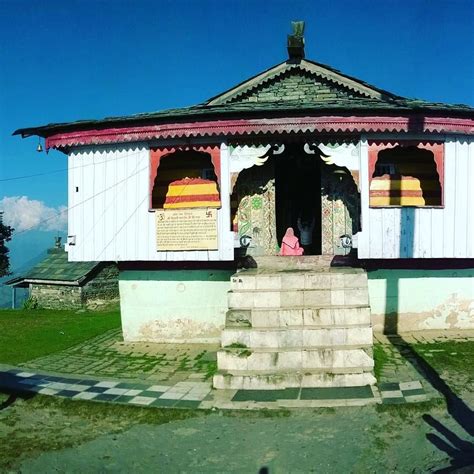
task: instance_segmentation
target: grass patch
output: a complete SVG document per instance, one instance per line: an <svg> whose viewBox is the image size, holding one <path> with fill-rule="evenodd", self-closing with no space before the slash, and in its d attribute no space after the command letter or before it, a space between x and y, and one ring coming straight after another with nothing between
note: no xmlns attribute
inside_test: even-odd
<svg viewBox="0 0 474 474"><path fill-rule="evenodd" d="M374 366L374 373L377 380L380 382L383 368L389 360L390 358L382 344L374 344L373 348Z"/></svg>
<svg viewBox="0 0 474 474"><path fill-rule="evenodd" d="M24 400L19 399L1 414L0 435L2 450L0 458L0 473L11 469L27 457L34 457L44 452L62 449L75 446L107 434L118 434L138 424L153 424L157 425L200 416L204 416L209 412L202 410L190 410L150 408L81 401L75 401L38 395L32 399Z"/></svg>
<svg viewBox="0 0 474 474"><path fill-rule="evenodd" d="M441 342L417 344L412 344L412 348L432 366L437 370L458 371L465 374L469 374L471 378L474 377L474 367L472 363L474 359L474 341L450 341L446 342Z"/></svg>
<svg viewBox="0 0 474 474"><path fill-rule="evenodd" d="M459 394L463 391L467 390L471 391L474 384L474 366L472 362L474 359L474 341L448 341L442 342L415 344L411 345L414 351L443 378L453 391Z"/></svg>
<svg viewBox="0 0 474 474"><path fill-rule="evenodd" d="M235 342L226 346L224 346L224 348L235 349L246 349L247 347L247 345L237 342Z"/></svg>
<svg viewBox="0 0 474 474"><path fill-rule="evenodd" d="M256 419L263 418L287 418L291 416L291 411L285 408L273 409L272 410L264 408L265 409L246 411L248 410L225 410L219 411L219 415L231 418L252 418Z"/></svg>
<svg viewBox="0 0 474 474"><path fill-rule="evenodd" d="M79 312L71 310L0 310L0 363L15 365L33 359L66 349L112 329L120 327L120 315L119 311L99 312Z"/></svg>
<svg viewBox="0 0 474 474"><path fill-rule="evenodd" d="M386 413L392 416L405 420L410 419L414 415L420 416L419 415L430 411L436 408L441 408L446 406L444 399L437 398L416 403L390 404L377 404L375 408L378 413Z"/></svg>
<svg viewBox="0 0 474 474"><path fill-rule="evenodd" d="M206 364L206 373L205 380L209 380L210 379L216 374L218 369L217 364L217 362L213 361L211 361Z"/></svg>

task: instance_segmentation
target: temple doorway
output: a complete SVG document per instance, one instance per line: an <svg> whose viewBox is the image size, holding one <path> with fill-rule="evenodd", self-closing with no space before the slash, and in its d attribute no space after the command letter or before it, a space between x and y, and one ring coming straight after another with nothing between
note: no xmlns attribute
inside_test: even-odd
<svg viewBox="0 0 474 474"><path fill-rule="evenodd" d="M279 245L288 227L292 227L305 250L304 255L347 255L352 247L346 243L360 230L360 193L352 175L348 168L334 164L330 156L326 155L318 148L313 149L314 153L306 153L303 144L285 145L285 152L275 158L275 212L277 241Z"/></svg>
<svg viewBox="0 0 474 474"><path fill-rule="evenodd" d="M360 231L360 194L356 182L358 175L355 167L349 168L335 163L335 157L341 147L345 158L336 160L341 164L350 162L351 153L358 148L337 145L324 147L324 152L317 146L305 147L305 143L286 144L281 153L263 155L257 164L243 170L235 176L231 201L231 212L232 228L243 247L244 240L247 254L253 256L278 255L283 237L288 227L292 227L305 250L304 255L347 255L351 250L351 238ZM311 240L309 246L303 236L305 227L307 238L309 229ZM348 241L349 245L342 244Z"/></svg>
<svg viewBox="0 0 474 474"><path fill-rule="evenodd" d="M285 152L276 159L275 187L276 191L275 199L277 240L280 243L288 227L292 227L305 249L305 255L320 255L322 251L321 226L321 170L322 162L318 155L311 155L304 152L302 144L293 144L285 146Z"/></svg>

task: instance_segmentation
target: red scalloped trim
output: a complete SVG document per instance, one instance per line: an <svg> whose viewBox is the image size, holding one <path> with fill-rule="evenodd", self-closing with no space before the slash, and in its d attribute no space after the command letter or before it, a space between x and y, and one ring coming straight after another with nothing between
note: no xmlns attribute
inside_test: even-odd
<svg viewBox="0 0 474 474"><path fill-rule="evenodd" d="M415 120L409 117L345 117L323 116L317 117L222 120L132 127L114 128L98 130L79 131L55 134L46 139L46 149L55 148L59 149L76 146L139 142L148 140L204 137L211 138L234 136L266 135L298 133L372 133L389 132L444 133L448 132L474 135L474 119L421 117Z"/></svg>

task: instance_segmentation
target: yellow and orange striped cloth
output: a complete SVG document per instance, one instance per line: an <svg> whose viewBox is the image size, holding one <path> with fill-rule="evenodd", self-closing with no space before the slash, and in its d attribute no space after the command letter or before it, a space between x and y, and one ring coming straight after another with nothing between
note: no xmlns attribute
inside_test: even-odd
<svg viewBox="0 0 474 474"><path fill-rule="evenodd" d="M198 208L206 207L213 208L217 208L221 207L220 197L215 181L198 178L184 178L170 183L166 195L164 206L165 209Z"/></svg>
<svg viewBox="0 0 474 474"><path fill-rule="evenodd" d="M375 207L394 206L414 206L437 205L441 205L440 192L440 186L438 181L430 176L422 182L418 179L410 176L391 177L387 175L381 177L373 178L370 185L370 206Z"/></svg>

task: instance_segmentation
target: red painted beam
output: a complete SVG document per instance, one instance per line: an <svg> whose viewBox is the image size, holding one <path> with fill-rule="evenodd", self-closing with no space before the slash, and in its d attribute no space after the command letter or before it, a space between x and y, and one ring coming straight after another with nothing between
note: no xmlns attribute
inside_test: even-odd
<svg viewBox="0 0 474 474"><path fill-rule="evenodd" d="M442 133L449 132L466 134L470 135L474 134L474 119L439 117L421 117L414 120L413 117L381 117L377 116L369 117L345 117L323 116L315 117L223 120L130 127L101 129L60 133L51 136L46 139L46 148L61 148L85 145L98 145L103 144L135 142L158 139L169 139L199 137L218 137L241 136L257 134L318 133L359 132L387 132Z"/></svg>

